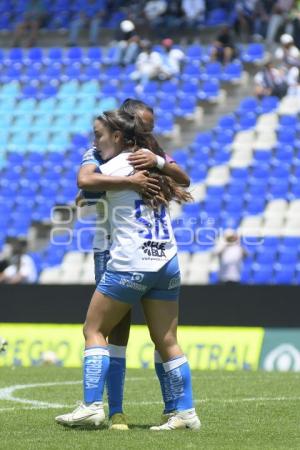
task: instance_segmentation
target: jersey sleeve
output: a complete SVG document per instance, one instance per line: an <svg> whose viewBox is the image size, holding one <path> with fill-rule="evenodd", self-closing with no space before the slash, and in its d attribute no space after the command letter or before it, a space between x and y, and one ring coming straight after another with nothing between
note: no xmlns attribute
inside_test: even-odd
<svg viewBox="0 0 300 450"><path fill-rule="evenodd" d="M81 163L81 167L86 165L89 164L93 164L97 166L99 169L100 165L100 162L96 159L94 150L92 149L91 149L84 153Z"/></svg>

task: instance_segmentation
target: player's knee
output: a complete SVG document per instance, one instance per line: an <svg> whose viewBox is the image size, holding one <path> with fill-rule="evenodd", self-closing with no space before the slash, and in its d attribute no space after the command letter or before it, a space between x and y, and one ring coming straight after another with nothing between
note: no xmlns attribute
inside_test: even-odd
<svg viewBox="0 0 300 450"><path fill-rule="evenodd" d="M172 333L169 333L163 336L157 335L151 336L152 341L158 349L167 349L174 346L175 345L177 345L177 340L176 335Z"/></svg>
<svg viewBox="0 0 300 450"><path fill-rule="evenodd" d="M91 338L96 334L94 329L87 323L86 322L83 326L83 329L82 329L85 340L87 340Z"/></svg>

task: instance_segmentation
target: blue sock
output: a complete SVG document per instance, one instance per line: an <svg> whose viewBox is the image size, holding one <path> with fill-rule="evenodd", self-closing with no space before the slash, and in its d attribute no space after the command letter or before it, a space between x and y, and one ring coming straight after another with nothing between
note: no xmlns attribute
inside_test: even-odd
<svg viewBox="0 0 300 450"><path fill-rule="evenodd" d="M86 405L96 402L101 402L103 397L103 393L105 381L107 374L109 366L109 353L107 347L96 346L92 347L86 348L84 352L83 373L84 401Z"/></svg>
<svg viewBox="0 0 300 450"><path fill-rule="evenodd" d="M191 374L188 362L184 355L173 359L163 364L164 369L170 385L170 389L174 403L174 410L179 411L188 410L194 408L193 401L192 387L191 378Z"/></svg>
<svg viewBox="0 0 300 450"><path fill-rule="evenodd" d="M109 343L110 365L107 377L107 390L109 410L109 417L117 413L123 413L123 400L124 386L126 367L126 346L117 346Z"/></svg>
<svg viewBox="0 0 300 450"><path fill-rule="evenodd" d="M169 413L175 410L175 405L170 388L169 378L168 377L163 366L163 363L158 351L155 350L154 356L155 360L155 370L160 383L161 390L164 403L164 409L163 414Z"/></svg>

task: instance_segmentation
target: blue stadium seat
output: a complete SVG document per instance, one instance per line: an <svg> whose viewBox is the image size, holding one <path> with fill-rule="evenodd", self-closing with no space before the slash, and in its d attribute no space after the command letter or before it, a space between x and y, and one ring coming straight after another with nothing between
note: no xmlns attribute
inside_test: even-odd
<svg viewBox="0 0 300 450"><path fill-rule="evenodd" d="M297 251L293 250L285 250L283 251L281 247L277 262L283 265L289 264L293 265L292 264L296 265L298 261L299 262L300 262L299 257Z"/></svg>
<svg viewBox="0 0 300 450"><path fill-rule="evenodd" d="M181 74L181 80L184 81L190 81L188 80L194 81L199 81L197 80L201 79L201 71L200 66L193 63L190 63L185 65Z"/></svg>
<svg viewBox="0 0 300 450"><path fill-rule="evenodd" d="M246 114L241 115L239 121L238 126L238 130L241 131L246 130L250 128L253 128L256 124L256 118L257 118L255 113L251 113L249 112Z"/></svg>
<svg viewBox="0 0 300 450"><path fill-rule="evenodd" d="M243 62L252 63L257 62L263 59L264 58L264 54L265 48L263 44L259 43L250 43L242 53L241 57Z"/></svg>
<svg viewBox="0 0 300 450"><path fill-rule="evenodd" d="M292 127L290 128L296 127L296 126L298 122L297 116L293 115L280 115L279 118L279 125L282 127Z"/></svg>
<svg viewBox="0 0 300 450"><path fill-rule="evenodd" d="M204 54L203 49L200 44L193 44L189 46L188 46L186 50L186 59L191 62L201 62L203 59Z"/></svg>
<svg viewBox="0 0 300 450"><path fill-rule="evenodd" d="M236 123L236 119L234 115L233 114L229 114L225 116L224 116L219 119L217 127L216 126L216 131L220 131L228 129L233 130L235 129Z"/></svg>
<svg viewBox="0 0 300 450"><path fill-rule="evenodd" d="M280 238L276 236L266 236L263 238L263 242L262 246L266 248L271 248L269 247L277 248L279 246L280 242Z"/></svg>
<svg viewBox="0 0 300 450"><path fill-rule="evenodd" d="M178 86L176 82L172 81L167 81L163 83L162 84L158 92L157 93L157 97L162 99L165 98L169 98L172 96L176 96L177 94Z"/></svg>
<svg viewBox="0 0 300 450"><path fill-rule="evenodd" d="M230 184L228 184L227 188L226 195L241 195L246 191L247 181L246 179L237 179L239 178L231 180Z"/></svg>
<svg viewBox="0 0 300 450"><path fill-rule="evenodd" d="M204 165L200 166L200 165L197 167L192 167L190 171L189 170L189 175L191 179L192 182L195 183L202 181L206 178L207 170L206 166Z"/></svg>
<svg viewBox="0 0 300 450"><path fill-rule="evenodd" d="M244 210L244 214L247 215L255 215L260 214L264 211L265 205L265 199L263 198L257 197L256 195L247 200L247 204Z"/></svg>
<svg viewBox="0 0 300 450"><path fill-rule="evenodd" d="M188 151L185 149L178 149L174 151L171 156L176 162L178 164L182 166L184 166L186 165L188 161L189 155Z"/></svg>
<svg viewBox="0 0 300 450"><path fill-rule="evenodd" d="M178 104L175 110L175 115L176 115L180 117L186 117L190 116L195 113L196 107L197 107L197 103L196 98L186 97L188 98L183 98L178 101Z"/></svg>
<svg viewBox="0 0 300 450"><path fill-rule="evenodd" d="M44 57L43 50L42 48L38 47L35 47L28 49L28 52L25 58L25 63L29 65L31 65L35 63L42 63L43 57Z"/></svg>
<svg viewBox="0 0 300 450"><path fill-rule="evenodd" d="M239 62L232 62L225 66L223 72L221 76L221 80L225 82L229 82L233 83L241 80L243 68L241 63Z"/></svg>
<svg viewBox="0 0 300 450"><path fill-rule="evenodd" d="M280 264L276 264L275 266L274 277L273 282L277 284L291 284L294 282L295 276L295 265L293 264L286 264L282 265Z"/></svg>
<svg viewBox="0 0 300 450"><path fill-rule="evenodd" d="M213 101L217 100L218 96L219 96L220 88L219 82L215 81L208 81L204 82L198 94L198 99L201 101Z"/></svg>
<svg viewBox="0 0 300 450"><path fill-rule="evenodd" d="M279 100L277 97L273 96L267 96L263 98L260 104L257 109L257 113L258 112L262 114L273 112L275 110L276 110L279 104Z"/></svg>
<svg viewBox="0 0 300 450"><path fill-rule="evenodd" d="M248 168L246 167L242 168L232 168L231 171L231 176L233 179L246 180L248 176Z"/></svg>
<svg viewBox="0 0 300 450"><path fill-rule="evenodd" d="M253 272L251 282L255 284L269 284L272 282L273 268L271 265L267 264L261 265L263 264L254 264L253 268Z"/></svg>
<svg viewBox="0 0 300 450"><path fill-rule="evenodd" d="M217 62L210 62L204 67L204 71L201 73L200 78L203 81L209 81L207 80L214 81L218 81L221 79L222 75L222 67L221 63Z"/></svg>
<svg viewBox="0 0 300 450"><path fill-rule="evenodd" d="M254 195L265 197L267 190L267 179L258 179L252 178L253 182L250 182L250 179L247 189L247 193L253 196L256 196Z"/></svg>
<svg viewBox="0 0 300 450"><path fill-rule="evenodd" d="M264 179L269 177L271 172L270 169L271 171L269 164L265 163L254 163L252 166L251 175L252 177L260 179Z"/></svg>
<svg viewBox="0 0 300 450"><path fill-rule="evenodd" d="M294 142L296 138L296 129L292 127L280 127L277 133L277 139L279 144L284 144L293 145Z"/></svg>
<svg viewBox="0 0 300 450"><path fill-rule="evenodd" d="M192 99L196 99L194 98L197 97L199 89L198 87L198 83L197 82L187 81L183 83L178 87L177 94L178 98L182 98L191 97Z"/></svg>
<svg viewBox="0 0 300 450"><path fill-rule="evenodd" d="M247 97L241 101L237 112L242 116L244 114L249 112L251 113L256 112L259 105L257 99L253 97Z"/></svg>
<svg viewBox="0 0 300 450"><path fill-rule="evenodd" d="M173 129L174 125L174 121L172 117L165 116L164 118L163 116L157 118L155 126L155 132L159 134L163 134L170 133Z"/></svg>
<svg viewBox="0 0 300 450"><path fill-rule="evenodd" d="M89 48L88 48L84 57L83 58L83 62L88 66L91 62L95 63L93 62L99 63L99 68L102 60L102 49L99 47L91 47Z"/></svg>
<svg viewBox="0 0 300 450"><path fill-rule="evenodd" d="M56 47L52 47L54 48L49 48L48 53L45 59L45 61L47 64L51 64L54 62L61 62L62 64L63 56L63 52L62 48Z"/></svg>
<svg viewBox="0 0 300 450"><path fill-rule="evenodd" d="M270 184L267 196L268 201L275 199L286 198L289 190L289 183L287 179L276 179L276 182Z"/></svg>
<svg viewBox="0 0 300 450"><path fill-rule="evenodd" d="M227 18L228 18L226 9L221 8L217 8L212 10L208 13L208 16L205 22L206 26L210 26L213 27L223 25L227 23Z"/></svg>
<svg viewBox="0 0 300 450"><path fill-rule="evenodd" d="M16 62L22 62L24 57L23 49L19 47L15 47L17 48L12 48L8 51L7 58L8 60Z"/></svg>
<svg viewBox="0 0 300 450"><path fill-rule="evenodd" d="M254 154L253 152L254 163L258 162L270 164L272 156L272 152L268 150L263 150L255 149Z"/></svg>
<svg viewBox="0 0 300 450"><path fill-rule="evenodd" d="M256 262L259 264L263 265L268 264L273 265L273 262L274 264L276 258L276 254L273 249L268 250L262 251L257 253Z"/></svg>

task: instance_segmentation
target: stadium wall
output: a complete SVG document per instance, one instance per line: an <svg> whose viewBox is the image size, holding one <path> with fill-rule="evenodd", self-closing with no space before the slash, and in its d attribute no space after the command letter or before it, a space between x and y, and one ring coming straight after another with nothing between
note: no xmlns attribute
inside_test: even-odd
<svg viewBox="0 0 300 450"><path fill-rule="evenodd" d="M183 286L181 290L180 305L180 321L181 325L206 326L227 326L260 327L270 328L275 327L287 328L294 327L300 327L300 311L299 290L298 286L235 286L212 285L208 286ZM82 323L94 288L93 286L81 285L21 285L17 286L3 285L0 288L0 322L29 323ZM133 324L145 324L140 305L133 310Z"/></svg>
<svg viewBox="0 0 300 450"><path fill-rule="evenodd" d="M257 370L300 371L300 305L297 287L273 286L182 286L181 297L179 339L193 369L208 370ZM0 288L0 333L9 343L6 353L0 355L0 366L33 366L50 363L67 367L80 367L83 347L82 326L89 300L94 286L71 285L67 286L26 286L2 286ZM127 353L127 366L132 368L153 367L153 348L140 307L133 310L133 323Z"/></svg>

